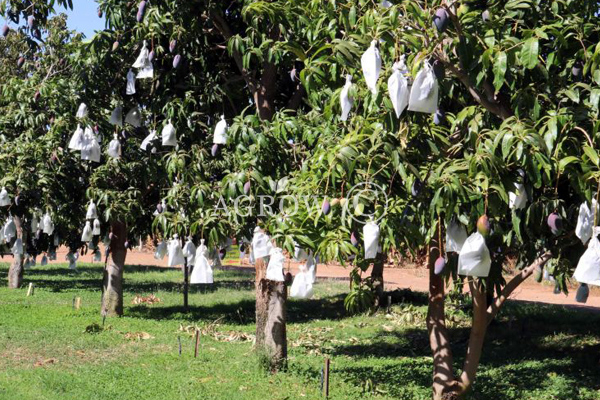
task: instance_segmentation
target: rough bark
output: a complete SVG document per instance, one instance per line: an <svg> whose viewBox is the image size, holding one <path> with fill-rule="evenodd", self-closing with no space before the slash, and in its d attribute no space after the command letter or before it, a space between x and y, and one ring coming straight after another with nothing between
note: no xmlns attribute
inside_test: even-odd
<svg viewBox="0 0 600 400"><path fill-rule="evenodd" d="M266 274L267 258L256 259L256 271L256 350L261 357L265 357L266 361L271 372L275 372L285 367L287 359L286 314L286 309L287 291L284 283L271 281L266 279Z"/></svg>
<svg viewBox="0 0 600 400"><path fill-rule="evenodd" d="M256 260L255 264L256 276L255 280L256 298L256 345L257 349L264 347L265 341L265 332L268 316L268 293L267 280L265 279L266 273L266 263L264 257Z"/></svg>
<svg viewBox="0 0 600 400"><path fill-rule="evenodd" d="M430 345L433 355L433 364L434 364L432 389L434 400L450 399L455 397L456 389L456 384L453 369L453 357L451 348L449 334L445 322L444 287L444 281L442 276L435 275L434 270L435 261L439 255L439 250L433 245L429 248L428 263L430 276L428 306L427 323Z"/></svg>
<svg viewBox="0 0 600 400"><path fill-rule="evenodd" d="M123 316L123 274L127 250L125 246L127 231L126 224L121 222L113 222L111 225L112 238L110 242L110 249L104 272L103 283L103 290L101 311L103 315L110 316Z"/></svg>
<svg viewBox="0 0 600 400"><path fill-rule="evenodd" d="M476 374L481 356L486 333L488 324L487 321L487 305L486 292L471 278L469 278L469 285L473 303L473 313L472 326L462 373L460 379L460 393L462 397L470 390L475 380Z"/></svg>
<svg viewBox="0 0 600 400"><path fill-rule="evenodd" d="M24 268L23 265L23 254L14 255L13 261L10 266L8 276L8 287L11 289L18 289L22 285ZM17 238L23 239L23 229L20 217L14 215L13 219L16 229Z"/></svg>
<svg viewBox="0 0 600 400"><path fill-rule="evenodd" d="M269 293L268 314L265 329L265 348L270 361L270 368L273 373L285 368L287 360L286 314L286 308L287 292L285 284L281 282L268 281Z"/></svg>
<svg viewBox="0 0 600 400"><path fill-rule="evenodd" d="M552 256L550 252L546 252L536 260L529 266L523 270L509 281L503 289L501 293L492 303L487 310L488 318L488 324L496 317L503 304L510 296L516 288L534 273L537 268L541 268L550 260Z"/></svg>
<svg viewBox="0 0 600 400"><path fill-rule="evenodd" d="M385 254L379 253L373 265L371 273L371 277L375 294L376 306L380 307L385 304L384 281L383 275L384 267L387 258Z"/></svg>

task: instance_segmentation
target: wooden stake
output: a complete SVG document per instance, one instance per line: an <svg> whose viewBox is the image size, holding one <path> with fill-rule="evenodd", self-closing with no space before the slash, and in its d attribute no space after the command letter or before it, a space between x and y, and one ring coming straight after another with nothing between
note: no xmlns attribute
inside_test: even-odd
<svg viewBox="0 0 600 400"><path fill-rule="evenodd" d="M326 357L325 362L324 380L325 382L325 397L328 398L329 396L329 387L330 367L330 359Z"/></svg>
<svg viewBox="0 0 600 400"><path fill-rule="evenodd" d="M180 357L182 353L182 349L181 338L182 337L178 336L178 341L179 351L179 355Z"/></svg>
<svg viewBox="0 0 600 400"><path fill-rule="evenodd" d="M34 287L33 283L30 283L28 289L27 293L27 297L35 295L34 294Z"/></svg>
<svg viewBox="0 0 600 400"><path fill-rule="evenodd" d="M194 358L197 358L198 354L199 346L200 334L200 330L198 329L196 329L196 334L195 339L196 337L195 344L195 349Z"/></svg>
<svg viewBox="0 0 600 400"><path fill-rule="evenodd" d="M81 299L80 297L76 297L75 300L74 308L77 310L79 310L81 306Z"/></svg>

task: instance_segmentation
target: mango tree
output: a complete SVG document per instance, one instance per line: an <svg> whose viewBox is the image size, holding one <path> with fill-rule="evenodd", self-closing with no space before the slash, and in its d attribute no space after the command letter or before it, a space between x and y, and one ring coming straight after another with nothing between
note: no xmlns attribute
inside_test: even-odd
<svg viewBox="0 0 600 400"><path fill-rule="evenodd" d="M44 38L33 37L31 29L20 28L13 21L2 42L3 52L2 67L2 92L0 125L4 144L0 152L1 186L6 190L7 202L2 208L2 216L10 218L15 234L5 238L7 250L13 252L14 259L9 271L8 286L17 289L22 284L25 255L31 256L31 263L43 252L53 254L58 243L65 243L74 255L81 246L78 234L85 213L79 200L84 197L89 170L65 148L66 132L76 122L74 110L75 94L80 86L78 81L72 79L73 67L70 60L82 37L67 30L65 17L56 17L44 22L44 27L36 21L33 32L43 32ZM51 220L52 229L43 229L44 215ZM9 14L12 20L18 20L19 12L13 9Z"/></svg>
<svg viewBox="0 0 600 400"><path fill-rule="evenodd" d="M365 266L358 225L351 217L372 214L379 221L381 247L384 252L392 248L416 251L429 249L430 284L427 323L434 363L433 390L435 399L463 397L473 386L488 325L497 315L506 300L522 282L545 267L556 280L559 290L567 291L567 281L585 247L573 233L578 205L597 196L598 156L596 151L598 106L597 19L591 5L568 2L513 1L489 4L487 9L476 4L414 1L396 4L364 2L309 2L305 11L313 21L320 15L328 24L310 33L312 39L331 31L331 37L313 47L296 50L306 55L301 76L311 110L298 118L307 138L312 129L320 129L316 149L293 180L300 193L322 193L330 198L344 198L356 183L377 184L389 197L386 208L380 197L363 195L348 198L341 207L328 214L303 209L288 227L302 231L315 242L315 248L324 258L345 261L357 255L356 265ZM385 84L394 72L393 65L404 57L405 75L414 84L420 70L434 69L439 92L437 108L425 114L404 110L398 119ZM445 316L445 289L448 283L467 281L473 303L473 325L463 369L455 372ZM479 225L492 259L488 277L459 277L456 254L445 251L445 227L460 222L470 234ZM374 94L363 77L360 59L370 46L376 46L383 63ZM506 283L502 273L507 259L515 259L520 272ZM344 123L339 100L345 94L353 100L348 119ZM358 272L355 276L356 292L347 305L365 300ZM527 203L517 207L511 199L526 192ZM343 94L346 74L352 75L353 86Z"/></svg>

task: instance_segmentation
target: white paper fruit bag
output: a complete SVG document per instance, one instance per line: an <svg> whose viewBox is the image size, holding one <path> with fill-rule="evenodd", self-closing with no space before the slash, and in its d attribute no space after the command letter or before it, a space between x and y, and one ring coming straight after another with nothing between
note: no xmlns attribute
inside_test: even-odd
<svg viewBox="0 0 600 400"><path fill-rule="evenodd" d="M587 249L579 260L577 267L573 276L578 282L593 285L600 286L600 242L597 237L600 233L600 227L598 226L593 228L593 232Z"/></svg>
<svg viewBox="0 0 600 400"><path fill-rule="evenodd" d="M347 121L350 112L353 104L353 99L350 95L350 91L352 87L352 76L347 74L346 78L346 82L340 94L341 112L341 121Z"/></svg>
<svg viewBox="0 0 600 400"><path fill-rule="evenodd" d="M213 275L213 271L209 262L208 257L208 249L205 243L204 239L201 239L201 244L197 249L194 264L194 268L191 275L190 280L190 284L211 284L214 282Z"/></svg>
<svg viewBox="0 0 600 400"><path fill-rule="evenodd" d="M270 253L270 257L266 273L266 279L271 281L284 282L283 268L284 268L285 257L283 254L282 249L277 247L273 247Z"/></svg>
<svg viewBox="0 0 600 400"><path fill-rule="evenodd" d="M404 74L406 73L406 67L404 61L404 56L402 56L400 61L394 64L392 74L388 80L388 91L396 116L399 118L402 113L407 107L409 99L409 94L408 81Z"/></svg>
<svg viewBox="0 0 600 400"><path fill-rule="evenodd" d="M305 265L300 265L300 272L295 276L294 280L290 289L290 296L294 298L298 298L307 299L311 298L313 294L313 290L312 279Z"/></svg>
<svg viewBox="0 0 600 400"><path fill-rule="evenodd" d="M467 233L465 227L461 224L455 221L451 221L447 228L446 233L446 252L453 252L460 253L462 248L464 244L467 239Z"/></svg>
<svg viewBox="0 0 600 400"><path fill-rule="evenodd" d="M467 239L461 249L458 262L458 274L461 275L477 277L487 277L489 274L491 266L491 257L483 236L478 231L469 236Z"/></svg>
<svg viewBox="0 0 600 400"><path fill-rule="evenodd" d="M436 112L438 108L438 83L434 73L431 67L428 63L425 63L422 69L418 72L411 89L409 100L408 110L412 111L432 114Z"/></svg>
<svg viewBox="0 0 600 400"><path fill-rule="evenodd" d="M377 46L378 42L375 40L373 40L370 45L369 49L362 55L361 60L361 65L367 86L374 95L377 94L377 83L381 70L381 59L378 47Z"/></svg>
<svg viewBox="0 0 600 400"><path fill-rule="evenodd" d="M379 240L380 230L378 225L373 221L369 221L363 228L363 234L365 250L365 259L372 259L376 258Z"/></svg>

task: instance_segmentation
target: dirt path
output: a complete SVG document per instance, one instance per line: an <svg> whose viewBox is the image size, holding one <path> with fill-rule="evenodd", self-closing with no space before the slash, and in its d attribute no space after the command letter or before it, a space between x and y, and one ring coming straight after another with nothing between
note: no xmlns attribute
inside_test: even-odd
<svg viewBox="0 0 600 400"><path fill-rule="evenodd" d="M530 279L519 287L512 295L511 299L552 304L578 306L582 308L596 308L600 310L600 290L593 289L587 302L584 306L575 301L575 289L571 290L568 296L561 294L557 295L553 293L554 286L549 282L538 284ZM384 277L386 284L386 289L407 288L416 291L426 292L428 288L428 271L424 268L385 268ZM166 257L162 260L156 260L151 252L134 250L127 253L127 265L143 265L167 267L167 261ZM319 264L317 270L317 276L323 278L348 279L349 269L340 266ZM225 265L240 267L250 272L254 269L246 262L242 263L237 260L226 260ZM61 247L57 253L57 261L52 263L64 263L67 250ZM92 263L92 255L80 256L80 262ZM291 262L290 267L291 274L296 274L298 270L298 264ZM13 257L6 257L1 261L11 262ZM370 270L365 273L370 275Z"/></svg>

